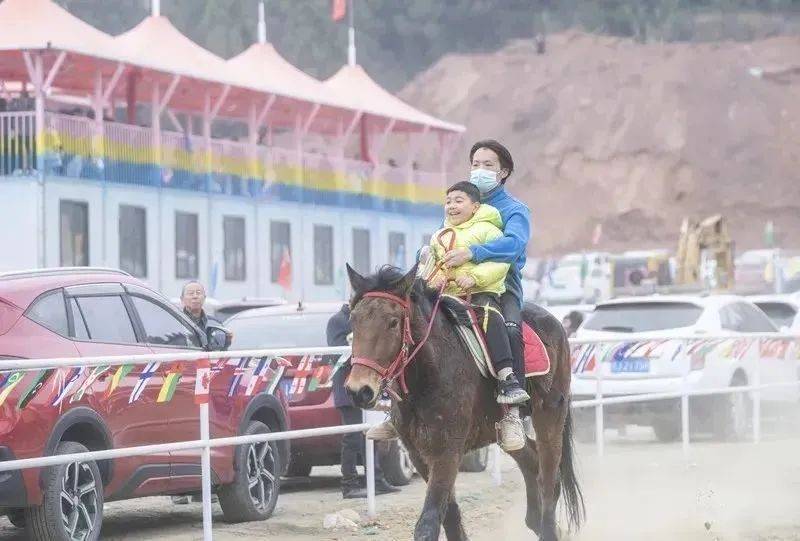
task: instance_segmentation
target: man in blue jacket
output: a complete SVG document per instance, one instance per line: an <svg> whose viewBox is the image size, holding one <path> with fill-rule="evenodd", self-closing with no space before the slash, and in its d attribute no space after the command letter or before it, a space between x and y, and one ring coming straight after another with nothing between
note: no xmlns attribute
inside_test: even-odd
<svg viewBox="0 0 800 541"><path fill-rule="evenodd" d="M472 146L469 156L471 166L470 181L481 191L481 201L498 208L503 221L503 236L486 244L451 250L445 254L443 262L450 267L457 267L469 261L480 263L488 260L511 264L506 279L506 291L500 298L501 309L505 320L514 359L514 376L524 387L524 350L522 338L521 315L523 300L522 278L521 271L526 262L526 250L530 235L530 211L526 205L506 191L505 184L515 167L509 150L495 139L481 140ZM523 447L525 435L518 408L510 408L509 414L500 421L501 444L504 448L517 449ZM388 421L370 429L367 433L368 438L378 440L392 439L398 437L394 428Z"/></svg>
<svg viewBox="0 0 800 541"><path fill-rule="evenodd" d="M444 262L451 267L457 267L469 261L477 262L494 261L511 264L506 280L506 292L499 298L514 353L516 376L522 382L524 374L523 348L521 326L521 312L523 301L522 276L521 271L526 262L526 250L530 235L530 211L526 205L506 191L505 184L513 171L514 165L511 155L507 148L495 140L483 140L474 144L470 152L471 170L470 181L478 187L482 195L482 201L497 208L503 220L503 237L482 245L475 245L469 248L452 250L445 255Z"/></svg>
<svg viewBox="0 0 800 541"><path fill-rule="evenodd" d="M489 139L476 142L468 153L471 165L470 182L480 189L482 201L497 208L503 221L503 236L488 243L449 251L444 257L444 263L450 267L457 267L471 261L478 263L493 261L511 264L506 279L506 292L499 298L514 358L514 372L518 381L524 385L525 378L521 312L523 303L522 270L526 262L526 250L530 235L530 210L526 205L506 191L505 184L514 171L514 162L508 149L496 140ZM507 445L514 446L524 443L524 434L517 408L511 408L510 414L500 422L501 437Z"/></svg>

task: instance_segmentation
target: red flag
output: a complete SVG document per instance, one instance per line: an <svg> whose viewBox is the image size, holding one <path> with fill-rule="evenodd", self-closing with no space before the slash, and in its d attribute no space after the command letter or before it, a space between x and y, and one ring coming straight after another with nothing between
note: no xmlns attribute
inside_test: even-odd
<svg viewBox="0 0 800 541"><path fill-rule="evenodd" d="M205 359L196 363L195 397L195 404L207 404L209 400L211 373L210 364L209 360Z"/></svg>
<svg viewBox="0 0 800 541"><path fill-rule="evenodd" d="M277 282L280 285L286 290L291 290L292 282L292 276L291 259L288 248L284 247L282 258L280 264Z"/></svg>
<svg viewBox="0 0 800 541"><path fill-rule="evenodd" d="M334 22L341 21L345 17L346 13L347 4L347 0L332 0L332 11L331 15Z"/></svg>

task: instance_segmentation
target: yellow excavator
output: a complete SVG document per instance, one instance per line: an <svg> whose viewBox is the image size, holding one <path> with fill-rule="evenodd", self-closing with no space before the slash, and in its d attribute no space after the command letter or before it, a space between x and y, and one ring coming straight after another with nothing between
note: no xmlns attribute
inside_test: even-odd
<svg viewBox="0 0 800 541"><path fill-rule="evenodd" d="M699 221L684 217L681 227L676 260L676 285L700 287L716 290L731 290L734 285L733 245L725 219L720 215L714 215Z"/></svg>

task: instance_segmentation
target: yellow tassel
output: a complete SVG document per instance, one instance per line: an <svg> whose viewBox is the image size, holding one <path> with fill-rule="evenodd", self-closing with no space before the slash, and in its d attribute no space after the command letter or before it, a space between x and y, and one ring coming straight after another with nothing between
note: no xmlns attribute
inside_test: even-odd
<svg viewBox="0 0 800 541"><path fill-rule="evenodd" d="M484 333L488 332L488 320L490 307L488 302L484 308L484 314L483 329Z"/></svg>

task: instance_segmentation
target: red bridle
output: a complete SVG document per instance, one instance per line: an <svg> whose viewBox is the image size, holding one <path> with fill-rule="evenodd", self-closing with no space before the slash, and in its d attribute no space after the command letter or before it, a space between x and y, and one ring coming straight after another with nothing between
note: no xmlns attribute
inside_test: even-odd
<svg viewBox="0 0 800 541"><path fill-rule="evenodd" d="M388 300L400 306L403 310L403 325L401 346L393 361L385 368L375 360L367 357L352 357L351 364L363 366L372 370L380 376L380 387L390 393L396 400L403 400L392 388L392 383L399 378L400 388L405 395L409 392L405 379L405 370L410 365L429 337L447 281L445 281L440 287L424 336L409 355L409 349L415 344L411 330L411 301L409 295L405 298L386 292L379 292L375 291L364 294L361 300L365 298L378 298ZM453 230L448 228L439 233L436 240L447 250L453 249L455 241L455 235ZM447 232L451 232L451 238L446 247L442 239ZM436 265L441 269L441 265Z"/></svg>

